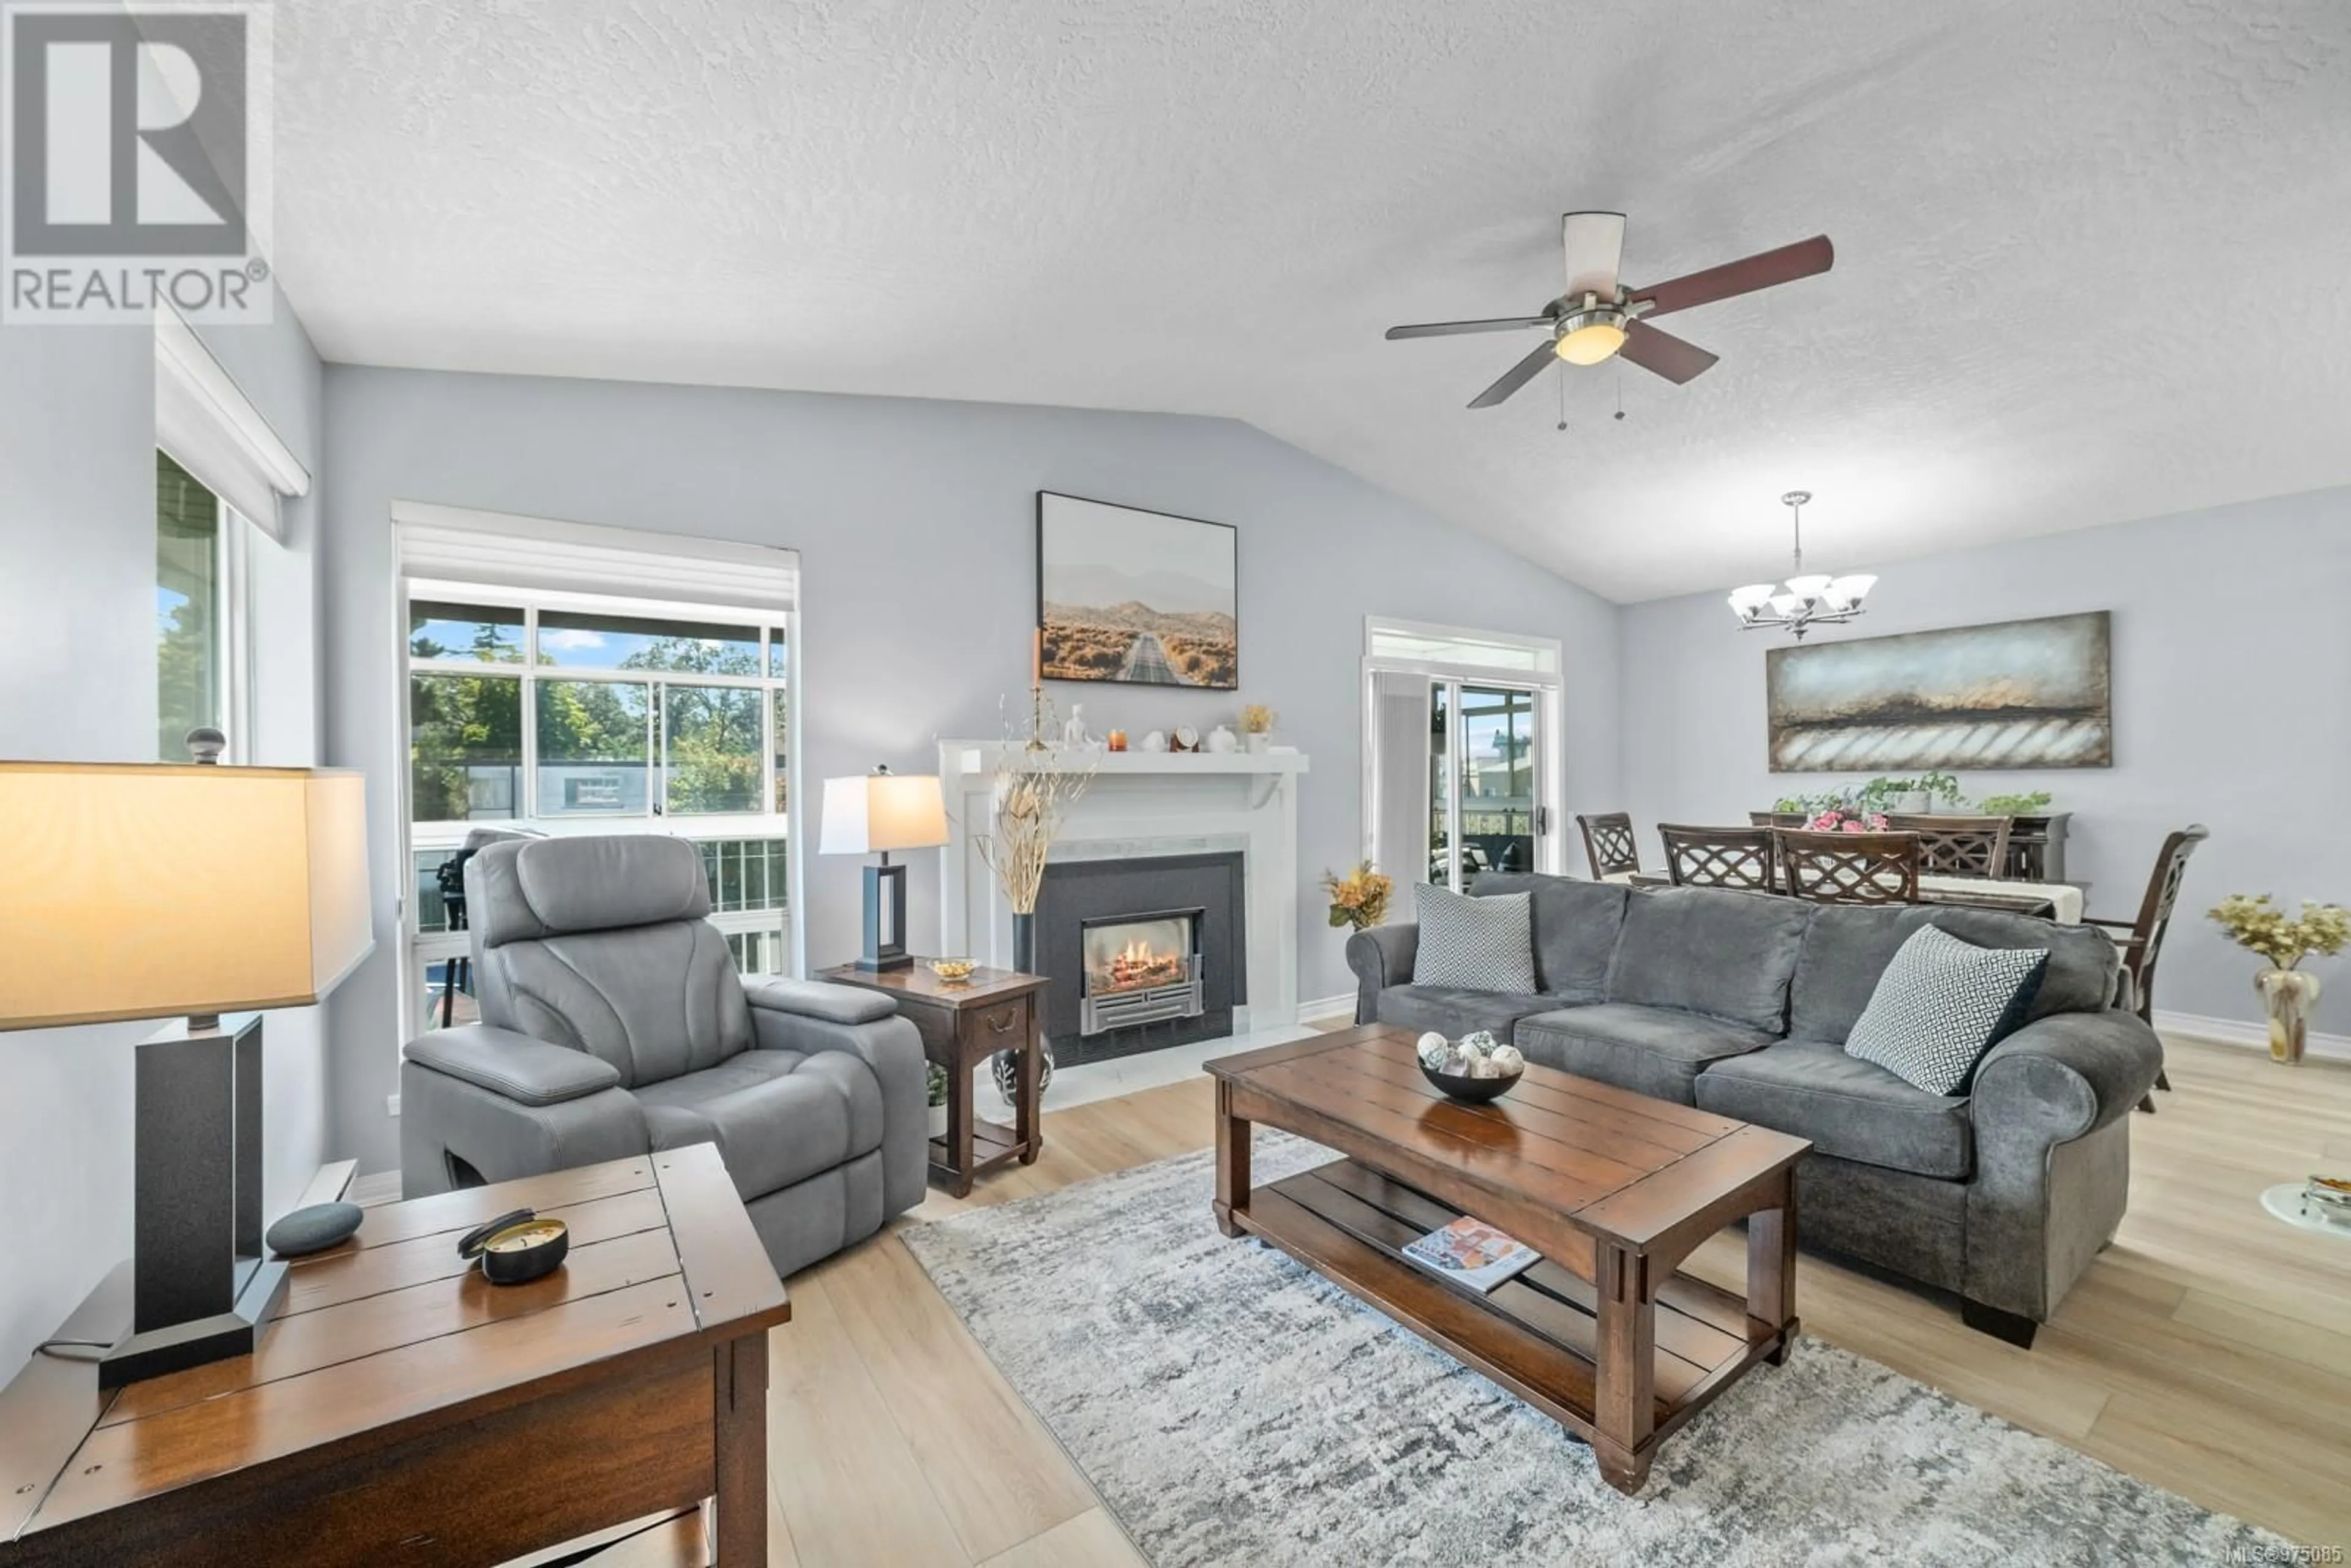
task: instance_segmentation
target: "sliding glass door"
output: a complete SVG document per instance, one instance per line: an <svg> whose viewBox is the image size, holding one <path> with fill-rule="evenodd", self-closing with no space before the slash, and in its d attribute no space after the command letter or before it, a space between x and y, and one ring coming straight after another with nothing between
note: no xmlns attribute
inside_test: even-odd
<svg viewBox="0 0 2351 1568"><path fill-rule="evenodd" d="M1534 689L1437 679L1431 684L1428 753L1431 853L1426 879L1434 883L1464 891L1485 871L1534 871L1541 867L1540 841L1550 830L1541 775L1543 750L1538 732L1541 706Z"/></svg>

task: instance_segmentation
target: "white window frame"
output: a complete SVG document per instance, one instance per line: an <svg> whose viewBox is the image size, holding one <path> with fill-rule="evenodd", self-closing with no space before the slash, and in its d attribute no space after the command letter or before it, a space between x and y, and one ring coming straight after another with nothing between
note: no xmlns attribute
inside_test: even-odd
<svg viewBox="0 0 2351 1568"><path fill-rule="evenodd" d="M220 671L220 698L216 724L227 738L223 761L232 765L248 765L255 758L252 731L257 705L253 645L252 536L257 531L250 520L193 473L190 476L214 498L216 513L213 551L218 578L220 602L214 626L215 653ZM186 762L184 750L179 756L158 758L162 762Z"/></svg>
<svg viewBox="0 0 2351 1568"><path fill-rule="evenodd" d="M726 935L768 934L776 937L785 975L805 972L799 909L802 882L799 845L791 833L792 810L773 811L778 767L797 800L801 669L798 616L790 612L418 578L399 578L394 588L394 628L399 640L394 710L397 723L401 1039L422 1033L425 1001L414 979L424 966L469 954L467 931L425 932L415 929L413 894L417 853L456 850L474 827L513 826L556 836L600 836L620 831L660 833L698 843L714 840L782 839L787 844L784 907L779 910L713 910L710 922ZM532 687L547 680L737 687L763 693L760 799L768 810L675 816L649 809L665 801L667 779L659 737L648 732L648 813L537 817L537 726ZM411 676L420 673L511 678L522 691L517 814L509 818L419 822L413 820L411 747ZM537 662L539 618L548 610L756 628L760 674L753 675L588 668ZM518 664L487 664L473 658L419 660L410 654L412 605L419 601L517 610L524 616L522 659ZM774 733L774 693L785 697L785 734ZM772 651L778 643L787 650L784 676L773 676ZM648 727L661 709L653 704Z"/></svg>
<svg viewBox="0 0 2351 1568"><path fill-rule="evenodd" d="M1480 689L1524 691L1534 696L1538 739L1534 772L1536 871L1558 875L1565 871L1564 819L1563 644L1557 639L1367 614L1361 669L1361 789L1359 811L1364 859L1374 855L1376 772L1374 675L1384 672L1417 674L1444 686L1472 685ZM1462 751L1462 716L1458 699L1448 703L1447 758L1457 766ZM1427 657L1377 651L1384 636L1406 637L1435 645ZM1447 789L1447 842L1460 843L1459 790ZM1480 660L1479 649L1511 650L1526 654L1524 665ZM1453 866L1453 883L1459 883L1458 856Z"/></svg>

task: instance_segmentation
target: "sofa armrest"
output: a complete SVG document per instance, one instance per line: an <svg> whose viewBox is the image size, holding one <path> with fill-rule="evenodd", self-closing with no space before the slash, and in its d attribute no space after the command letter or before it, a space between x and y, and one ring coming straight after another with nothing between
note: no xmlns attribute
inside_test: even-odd
<svg viewBox="0 0 2351 1568"><path fill-rule="evenodd" d="M888 995L859 987L825 982L786 978L764 978L744 982L745 998L754 1009L800 1016L843 1024L859 1024L890 1017L897 1011L896 1002Z"/></svg>
<svg viewBox="0 0 2351 1568"><path fill-rule="evenodd" d="M2131 1012L2109 1010L2051 1014L2019 1030L1987 1055L1975 1074L1970 1107L1975 1139L1975 1170L1967 1186L1963 1295L1970 1301L2038 1322L2045 1321L2074 1281L2116 1231L2129 1197L2129 1113L2153 1084L2161 1064L2161 1047L2153 1030Z"/></svg>
<svg viewBox="0 0 2351 1568"><path fill-rule="evenodd" d="M407 1061L461 1080L525 1106L542 1107L588 1096L619 1085L620 1074L614 1066L591 1053L485 1024L444 1029L410 1041L403 1055Z"/></svg>
<svg viewBox="0 0 2351 1568"><path fill-rule="evenodd" d="M2129 1112L2152 1087L2162 1065L2162 1046L2152 1030L2131 1012L2112 1009L2098 1012L2054 1013L2019 1029L1988 1053L1973 1076L1971 1113L1980 1131L1988 1125L2033 1129L2046 1145L2085 1136Z"/></svg>
<svg viewBox="0 0 2351 1568"><path fill-rule="evenodd" d="M1417 923L1378 925L1356 932L1348 940L1345 950L1347 960L1359 980L1356 1022L1364 1025L1376 1020L1376 998L1382 989L1410 984L1416 953L1418 932Z"/></svg>
<svg viewBox="0 0 2351 1568"><path fill-rule="evenodd" d="M789 1051L811 1055L824 1051L842 1051L862 1058L876 1082L883 1106L883 1193L884 1216L894 1215L923 1201L928 1183L927 1069L923 1040L913 1020L896 1014L892 999L857 988L818 983L770 981L747 988L747 997L765 992L770 998L806 998L807 992L776 990L778 986L805 987L820 993L846 992L849 998L869 997L882 1004L883 1012L851 1022L832 1015L871 1011L844 998L826 998L823 1010L755 1000L750 1012L756 1045L762 1050Z"/></svg>

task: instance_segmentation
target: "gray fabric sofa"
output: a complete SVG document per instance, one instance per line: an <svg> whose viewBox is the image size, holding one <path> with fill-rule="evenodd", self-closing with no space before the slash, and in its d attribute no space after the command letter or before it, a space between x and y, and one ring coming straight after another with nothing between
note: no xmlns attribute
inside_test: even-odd
<svg viewBox="0 0 2351 1568"><path fill-rule="evenodd" d="M1414 985L1416 925L1384 925L1355 935L1346 949L1359 983L1357 1019L1456 1035L1480 1027L1508 1037L1530 1061L1808 1138L1816 1147L1798 1171L1799 1238L1959 1294L1970 1324L2026 1345L2094 1255L2110 1239L2126 1207L2129 1112L2155 1082L2162 1054L2152 1030L2120 1006L2117 948L2100 930L1959 906L1829 907L1766 894L1700 888L1639 889L1546 875L1490 873L1477 879L1477 895L1531 893L1539 993L1510 995ZM1887 964L1913 930L1929 922L1980 946L2047 947L2051 957L2025 1024L1993 1047L1959 1095L1932 1095L1841 1048Z"/></svg>
<svg viewBox="0 0 2351 1568"><path fill-rule="evenodd" d="M465 867L474 967L484 1024L440 1030L408 1043L401 1072L403 1196L413 1197L706 1142L716 1143L778 1275L787 1275L878 1230L888 1218L922 1201L927 1185L925 1054L916 1030L886 997L852 988L792 980L742 981L709 915L708 888L697 850L683 840L633 835L494 843Z"/></svg>

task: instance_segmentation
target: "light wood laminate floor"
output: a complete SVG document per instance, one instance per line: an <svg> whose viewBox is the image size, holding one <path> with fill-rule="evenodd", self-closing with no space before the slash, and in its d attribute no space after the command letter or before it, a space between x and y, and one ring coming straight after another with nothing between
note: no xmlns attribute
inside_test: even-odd
<svg viewBox="0 0 2351 1568"><path fill-rule="evenodd" d="M2259 1209L2261 1189L2319 1168L2351 1169L2351 1066L2320 1062L2290 1071L2244 1049L2174 1040L2158 1114L2135 1116L2131 1209L2120 1232L2026 1353L1962 1327L1954 1304L1805 1257L1799 1269L1799 1308L1805 1330L2186 1496L2315 1545L2351 1547L2351 1240L2294 1230ZM1060 1447L998 1374L896 1236L903 1228L1208 1145L1213 1098L1207 1078L1050 1113L1040 1163L989 1177L961 1203L937 1192L877 1239L790 1280L795 1320L772 1334L772 1561L805 1565L1028 1568L1108 1568L1142 1562ZM1744 1255L1734 1236L1702 1249L1696 1267L1735 1288Z"/></svg>

